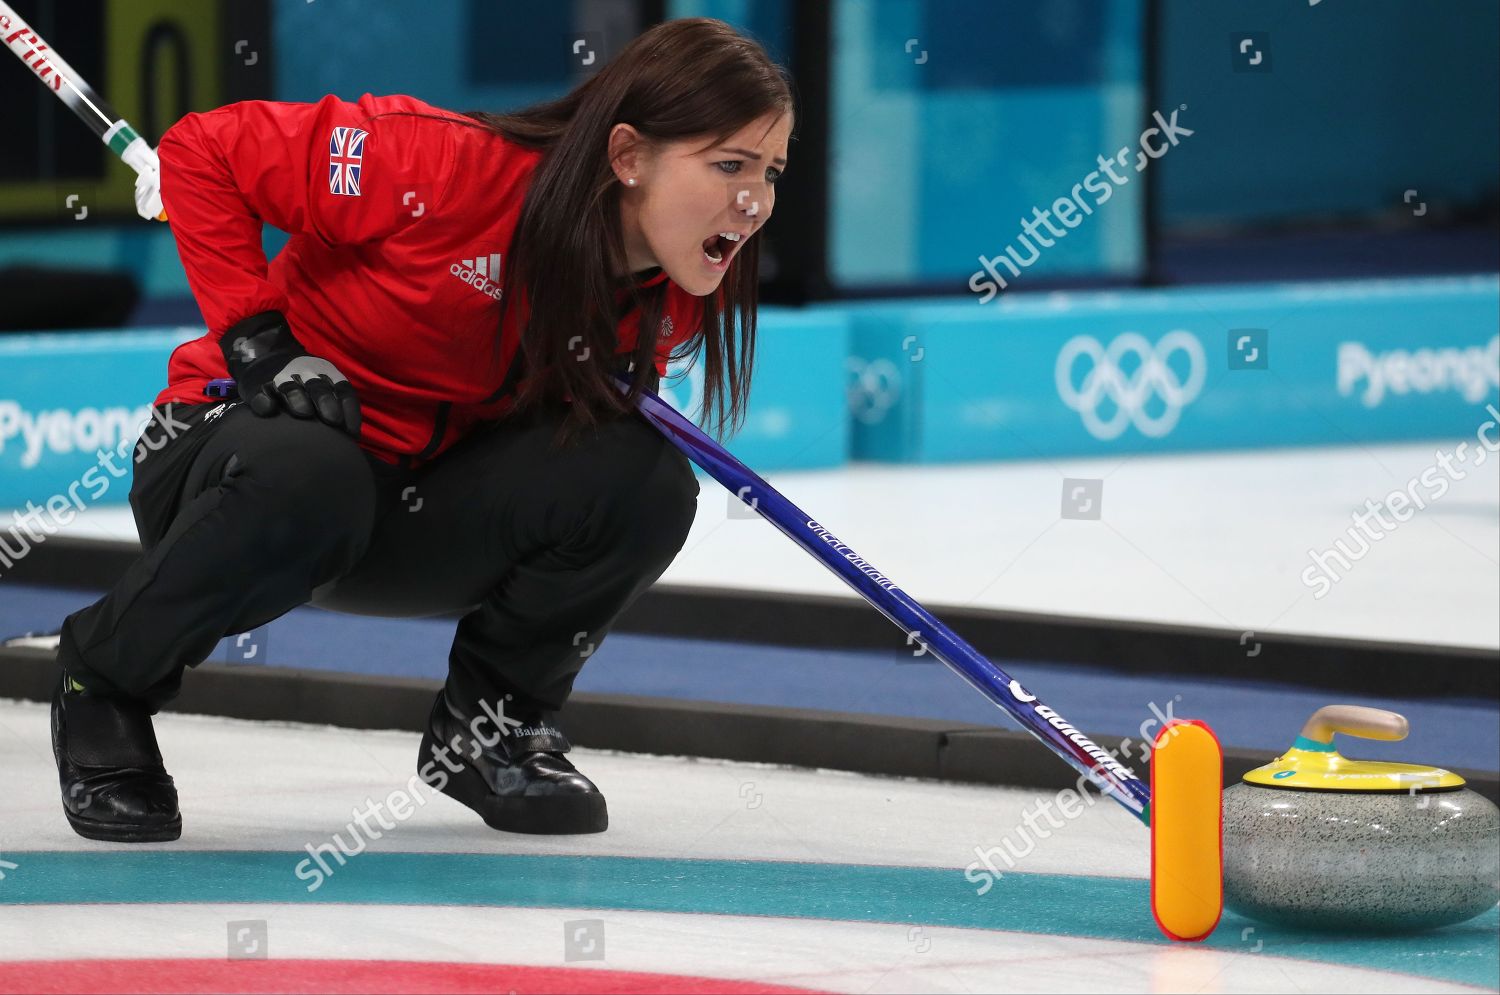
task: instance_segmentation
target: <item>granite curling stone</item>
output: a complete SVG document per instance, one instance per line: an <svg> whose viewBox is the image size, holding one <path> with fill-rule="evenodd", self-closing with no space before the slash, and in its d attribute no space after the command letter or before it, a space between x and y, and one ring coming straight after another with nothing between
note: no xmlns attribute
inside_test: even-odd
<svg viewBox="0 0 1500 995"><path fill-rule="evenodd" d="M1408 721L1396 713L1359 706L1335 705L1319 709L1307 722L1292 748L1273 762L1252 771L1223 794L1224 904L1239 914L1266 923L1321 930L1407 932L1463 922L1492 908L1500 898L1500 811L1491 801L1465 787L1463 777L1437 767L1344 759L1332 745L1335 732L1386 741L1406 738Z"/></svg>

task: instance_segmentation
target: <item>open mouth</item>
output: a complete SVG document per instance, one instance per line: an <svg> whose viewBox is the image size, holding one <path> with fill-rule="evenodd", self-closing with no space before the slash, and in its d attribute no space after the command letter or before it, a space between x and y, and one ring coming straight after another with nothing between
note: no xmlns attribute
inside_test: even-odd
<svg viewBox="0 0 1500 995"><path fill-rule="evenodd" d="M722 231L709 236L702 242L702 252L707 263L713 268L725 269L745 237L741 233L730 231Z"/></svg>

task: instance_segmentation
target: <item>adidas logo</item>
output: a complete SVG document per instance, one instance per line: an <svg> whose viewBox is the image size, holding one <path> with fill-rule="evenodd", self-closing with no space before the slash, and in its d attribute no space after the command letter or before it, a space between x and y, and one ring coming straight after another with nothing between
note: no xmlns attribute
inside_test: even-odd
<svg viewBox="0 0 1500 995"><path fill-rule="evenodd" d="M450 266L450 273L470 285L498 301L501 299L502 289L499 285L502 257L502 253L491 253L485 256L462 260Z"/></svg>

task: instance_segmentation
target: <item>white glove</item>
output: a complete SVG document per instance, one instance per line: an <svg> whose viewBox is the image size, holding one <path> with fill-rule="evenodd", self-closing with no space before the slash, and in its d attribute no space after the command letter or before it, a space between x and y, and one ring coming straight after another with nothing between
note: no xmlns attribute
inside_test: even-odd
<svg viewBox="0 0 1500 995"><path fill-rule="evenodd" d="M158 168L151 168L137 175L135 186L135 201L138 214L145 220L160 220L164 212L160 191L160 174Z"/></svg>
<svg viewBox="0 0 1500 995"><path fill-rule="evenodd" d="M166 220L160 192L160 173L158 155L142 138L137 137L126 148L120 157L136 171L135 200L138 213L144 220Z"/></svg>

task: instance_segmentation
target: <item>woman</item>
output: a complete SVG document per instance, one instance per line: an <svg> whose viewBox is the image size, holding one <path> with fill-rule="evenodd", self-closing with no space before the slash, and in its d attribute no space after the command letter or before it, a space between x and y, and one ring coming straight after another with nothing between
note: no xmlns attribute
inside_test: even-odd
<svg viewBox="0 0 1500 995"><path fill-rule="evenodd" d="M511 115L453 114L401 95L301 104L246 102L183 118L159 143L161 197L209 333L178 348L138 450L131 500L144 551L109 594L65 620L58 653L63 672L51 714L66 817L81 836L116 841L176 840L182 831L175 787L161 760L150 719L224 636L250 631L305 603L358 614L406 617L463 611L417 763L422 776L500 829L536 833L598 832L608 825L604 797L564 756L570 746L553 722L583 664L620 613L667 568L690 530L699 489L689 463L631 410L639 390L655 385L673 348L705 363L705 407L721 431L742 418L753 356L759 227L769 218L793 123L788 80L761 48L718 20L682 19L652 28L570 95ZM262 218L292 235L269 267L260 247ZM235 377L239 397L217 404L204 395L210 380Z"/></svg>

